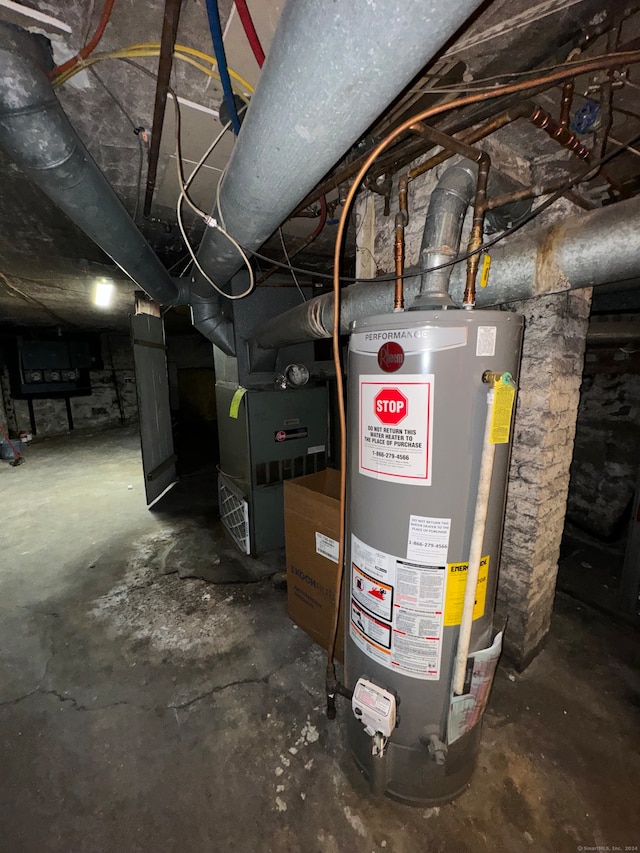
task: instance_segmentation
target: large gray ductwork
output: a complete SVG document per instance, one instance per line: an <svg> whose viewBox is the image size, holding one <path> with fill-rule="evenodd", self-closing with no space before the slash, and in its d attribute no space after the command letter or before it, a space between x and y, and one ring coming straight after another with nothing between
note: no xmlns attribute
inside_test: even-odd
<svg viewBox="0 0 640 853"><path fill-rule="evenodd" d="M73 129L52 89L45 70L46 54L43 46L27 32L11 25L0 22L0 142L13 160L42 191L80 228L106 252L125 273L154 299L167 305L178 298L178 289L158 258L133 222L123 205Z"/></svg>
<svg viewBox="0 0 640 853"><path fill-rule="evenodd" d="M478 0L432 0L428 5L422 0L353 0L337 4L334 0L288 0L282 13L268 55L221 186L219 207L213 214L239 243L249 250L257 250L478 7ZM218 229L208 228L197 255L202 266L220 287L243 265L237 251ZM191 279L193 289L204 295L211 288L197 271Z"/></svg>
<svg viewBox="0 0 640 853"><path fill-rule="evenodd" d="M541 229L527 239L518 238L499 243L491 249L492 262L488 288L477 291L476 304L480 307L487 307L548 294L635 278L640 268L640 196L598 210L576 215L557 224ZM254 343L264 349L275 348L295 343L330 337L333 329L333 295L329 293L311 300L263 325L254 336ZM353 320L391 312L393 304L393 281L381 283L358 283L345 288L341 295L341 333L347 333ZM455 302L461 302L465 281L465 264L455 265L451 280L451 294ZM420 276L405 280L405 301L410 305L420 291Z"/></svg>

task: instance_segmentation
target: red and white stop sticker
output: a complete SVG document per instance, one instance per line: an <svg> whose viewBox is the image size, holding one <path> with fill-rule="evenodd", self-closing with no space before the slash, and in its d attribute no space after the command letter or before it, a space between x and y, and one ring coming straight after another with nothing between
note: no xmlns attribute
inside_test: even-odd
<svg viewBox="0 0 640 853"><path fill-rule="evenodd" d="M398 388L393 387L382 389L374 398L375 413L380 422L387 425L397 425L408 415L408 399Z"/></svg>
<svg viewBox="0 0 640 853"><path fill-rule="evenodd" d="M383 380L380 375L360 376L359 412L360 474L380 480L427 485L431 485L431 472L433 417L433 396L434 378L432 374L404 375L396 377L397 381Z"/></svg>

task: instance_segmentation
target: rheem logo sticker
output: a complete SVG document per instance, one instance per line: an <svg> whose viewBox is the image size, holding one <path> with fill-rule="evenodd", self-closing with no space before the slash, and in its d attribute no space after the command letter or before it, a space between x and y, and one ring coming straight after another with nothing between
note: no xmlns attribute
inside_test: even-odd
<svg viewBox="0 0 640 853"><path fill-rule="evenodd" d="M386 372L395 372L404 364L404 352L401 346L397 343L393 341L389 341L382 345L379 350L377 356L378 366Z"/></svg>
<svg viewBox="0 0 640 853"><path fill-rule="evenodd" d="M374 405L375 413L380 422L386 425L397 425L408 415L408 401L406 396L396 388L384 388L374 397Z"/></svg>

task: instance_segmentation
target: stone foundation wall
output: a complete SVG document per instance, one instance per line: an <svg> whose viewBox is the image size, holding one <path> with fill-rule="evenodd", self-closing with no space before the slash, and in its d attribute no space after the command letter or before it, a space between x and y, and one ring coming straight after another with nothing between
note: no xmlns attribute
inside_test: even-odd
<svg viewBox="0 0 640 853"><path fill-rule="evenodd" d="M631 349L610 348L595 348L587 352L578 417L574 458L571 471L567 517L571 523L603 540L612 540L623 533L635 490L640 457L640 355Z"/></svg>
<svg viewBox="0 0 640 853"><path fill-rule="evenodd" d="M549 629L555 589L560 545L564 526L570 468L572 460L591 296L591 290L581 290L512 303L509 308L525 315L525 334L514 430L498 591L498 618L508 617L508 628L505 637L505 651L521 669L534 657Z"/></svg>

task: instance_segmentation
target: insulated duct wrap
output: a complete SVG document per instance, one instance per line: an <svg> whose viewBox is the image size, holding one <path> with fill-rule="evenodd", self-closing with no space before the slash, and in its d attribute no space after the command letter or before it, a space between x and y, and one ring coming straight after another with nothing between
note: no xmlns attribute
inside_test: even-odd
<svg viewBox="0 0 640 853"><path fill-rule="evenodd" d="M491 247L492 262L488 287L477 291L477 307L489 307L528 298L635 278L640 267L640 241L637 236L640 225L640 196L597 210L576 215L561 222L541 229L526 237L519 237ZM315 298L265 324L255 333L254 343L263 348L278 348L292 343L331 337L333 325L333 295L329 293ZM376 283L356 283L345 288L341 294L340 330L346 334L355 320L389 311L393 304L393 281ZM460 303L464 289L465 265L461 262L453 268L450 292L455 303ZM405 279L405 302L410 306L420 291L420 276Z"/></svg>

